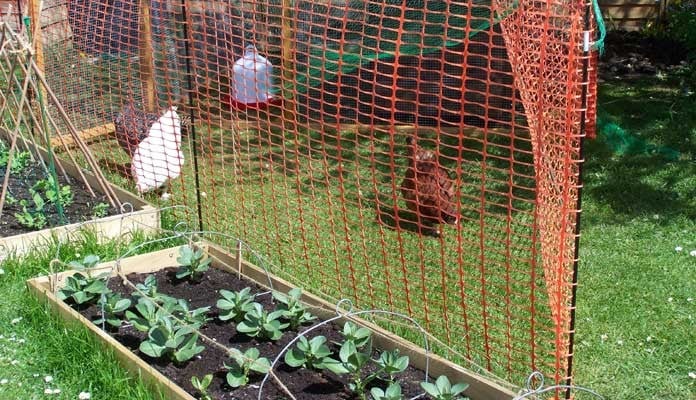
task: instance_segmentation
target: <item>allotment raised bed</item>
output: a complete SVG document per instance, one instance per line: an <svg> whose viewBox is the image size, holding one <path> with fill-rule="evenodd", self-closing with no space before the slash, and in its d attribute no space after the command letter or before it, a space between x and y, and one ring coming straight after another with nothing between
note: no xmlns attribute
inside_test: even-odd
<svg viewBox="0 0 696 400"><path fill-rule="evenodd" d="M53 183L38 162L34 163L29 162L28 152L17 158L17 151L14 158L21 161L14 165L15 170L11 170L6 200L0 218L0 261L10 254L22 255L34 248L47 245L56 240L64 240L84 229L91 229L100 240L125 236L134 231L150 232L159 229L160 223L159 211L137 196L114 185L109 184L122 204L125 210L110 205L105 195L101 192L96 177L88 171L82 170L72 162L64 159L59 160L63 170L71 179L69 183L64 177L61 170L58 174L59 190L57 194ZM64 207L64 218L61 218L50 198L65 195L69 198L69 204ZM33 156L46 160L48 155L45 149L37 148ZM4 164L0 166L0 175L4 178L7 166ZM85 180L94 191L95 196L90 193L84 182ZM0 131L0 141L8 137ZM10 147L1 143L5 149ZM20 159L26 158L23 164Z"/></svg>
<svg viewBox="0 0 696 400"><path fill-rule="evenodd" d="M271 313L280 302L272 300L272 293L281 294L297 293L297 289L285 281L268 273L242 258L241 251L233 256L212 243L199 242L196 246L212 259L211 268L194 281L176 276L181 269L179 260L182 248L176 247L101 264L85 271L68 271L32 279L27 282L29 289L38 297L46 300L50 306L68 321L86 326L107 346L113 348L125 368L140 376L168 399L193 399L201 394L191 385L191 376L201 378L208 374L213 376L207 391L213 399L256 399L263 374L250 375L249 385L238 387L230 386L227 367L234 364L230 349L241 352L254 349L271 362L278 356L278 363L272 371L275 376L264 384L262 400L288 398L287 390L297 399L356 399L360 397L348 387L352 379L348 375L326 370L289 366L281 350L301 333L308 339L324 335L334 359L343 360L341 343L344 324L349 321L372 332L372 358L377 360L382 352L398 350L398 355L409 357L409 368L395 376L403 391L403 398L410 398L423 392L419 383L425 379L424 369L428 365L431 382L445 374L453 384L461 382L469 385L464 394L473 400L511 399L515 396L510 390L435 355L429 354L421 347L405 340L363 319L343 314L336 321L324 324L319 323L337 316L335 306L309 293L301 293L300 301L317 319L295 328L287 327L279 338L272 339L248 336L242 322L220 318L225 312L218 302L223 290L238 294L247 287L265 312ZM174 357L154 357L148 354L152 348L143 346L144 341L153 341L154 335L152 329L146 334L136 326L145 322L131 317L146 314L136 307L146 285L157 284L154 292L186 301L188 311L208 306L207 321L198 327L197 345L205 347L181 363ZM104 275L109 291L133 301L121 321L112 326L99 320L103 306L79 304L65 294L75 277ZM377 378L367 389L374 387L386 388L386 383ZM365 369L365 375L375 372L373 364ZM278 381L287 388L283 390Z"/></svg>

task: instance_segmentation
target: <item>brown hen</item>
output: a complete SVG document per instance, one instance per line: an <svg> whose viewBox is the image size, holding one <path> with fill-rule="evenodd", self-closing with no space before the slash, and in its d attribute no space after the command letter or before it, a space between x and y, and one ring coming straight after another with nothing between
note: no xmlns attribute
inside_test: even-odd
<svg viewBox="0 0 696 400"><path fill-rule="evenodd" d="M460 219L460 213L455 201L456 191L455 180L451 178L449 171L440 165L435 152L421 148L412 136L406 140L409 147L408 155L409 159L409 166L406 172L405 177L401 185L401 192L409 209L417 214L420 224L424 225L427 233L439 236L440 232L438 225L443 223L450 224L458 224Z"/></svg>

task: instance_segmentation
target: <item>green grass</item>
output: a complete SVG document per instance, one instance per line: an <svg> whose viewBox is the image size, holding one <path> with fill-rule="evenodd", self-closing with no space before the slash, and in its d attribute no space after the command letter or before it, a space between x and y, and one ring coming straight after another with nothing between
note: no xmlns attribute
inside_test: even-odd
<svg viewBox="0 0 696 400"><path fill-rule="evenodd" d="M129 248L120 243L113 242L98 246L93 235L88 234L74 243L31 253L25 258L10 257L0 264L3 272L0 276L0 374L0 399L36 399L40 398L77 399L81 391L90 393L92 399L150 400L158 397L139 380L130 376L118 365L116 355L110 350L105 350L85 327L67 325L58 317L50 313L47 305L29 295L25 285L26 279L47 274L49 262L57 255L62 260L77 260L87 254L96 254L105 260L114 258ZM174 242L163 243L144 246L139 252L150 251ZM146 242L146 238L136 234L129 247ZM57 390L61 393L46 395L44 390Z"/></svg>
<svg viewBox="0 0 696 400"><path fill-rule="evenodd" d="M586 155L578 297L575 372L576 382L594 389L612 399L691 399L696 397L696 379L689 377L689 372L696 372L696 258L688 254L696 247L696 96L682 96L675 81L606 82L600 87L599 108L621 127L643 141L680 151L679 161L670 162L659 155L643 154L613 154L602 138L588 143Z"/></svg>

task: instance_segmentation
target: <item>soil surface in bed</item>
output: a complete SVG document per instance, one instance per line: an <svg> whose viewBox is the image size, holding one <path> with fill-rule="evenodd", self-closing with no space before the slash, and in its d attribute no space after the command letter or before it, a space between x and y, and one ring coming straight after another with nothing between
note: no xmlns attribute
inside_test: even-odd
<svg viewBox="0 0 696 400"><path fill-rule="evenodd" d="M175 276L176 267L172 267L155 272L159 292L189 301L190 309L211 306L208 317L212 318L201 330L202 334L227 347L233 347L243 351L251 347L257 347L261 356L272 361L291 340L297 336L297 331L287 330L277 342L254 339L237 333L233 323L221 321L217 318L219 311L215 306L221 289L237 291L250 286L252 293L264 293L254 299L263 305L266 310L273 310L272 295L255 284L238 278L234 275L214 268L210 269L200 283L177 280ZM207 374L215 375L208 391L214 399L257 399L262 377L252 376L248 386L234 389L227 385L224 364L230 365L235 362L227 356L223 348L199 341L206 349L197 357L179 366L165 360L151 358L137 350L145 334L128 325L123 325L117 329L107 329L109 334L163 374L194 396L198 395L190 382L192 375L201 378ZM284 364L281 358L275 370L276 375L297 399L327 400L332 399L357 399L347 388L347 378L328 372L318 372L313 370L292 368ZM402 387L404 398L410 398L423 392L419 385L424 378L424 372L410 366L397 378ZM311 332L308 338L323 334L328 340L334 359L338 357L338 346L334 343L344 341L337 325L327 324ZM261 398L265 400L288 398L270 378L264 386ZM125 285L120 278L111 278L108 285L113 292L120 293L129 298L134 289ZM93 305L78 311L90 320L99 318L98 307ZM128 278L133 284L142 283L149 274L129 274ZM377 386L384 387L383 382L376 382Z"/></svg>
<svg viewBox="0 0 696 400"><path fill-rule="evenodd" d="M30 190L37 181L47 178L45 171L41 164L27 166L18 174L10 174L6 198L0 218L0 237L5 237L17 235L38 230L25 227L20 224L15 214L24 211L20 202L23 199L27 201L27 210L33 210L33 202ZM47 223L42 229L80 222L92 219L94 212L94 206L100 203L108 203L107 197L95 190L96 197L92 195L80 179L73 179L69 181L59 173L58 178L61 185L70 185L73 196L73 202L64 209L64 219L62 219L55 206L49 203L45 204L44 213L46 217ZM118 214L118 209L109 205L105 216ZM2 165L0 169L0 179L4 179L6 166Z"/></svg>

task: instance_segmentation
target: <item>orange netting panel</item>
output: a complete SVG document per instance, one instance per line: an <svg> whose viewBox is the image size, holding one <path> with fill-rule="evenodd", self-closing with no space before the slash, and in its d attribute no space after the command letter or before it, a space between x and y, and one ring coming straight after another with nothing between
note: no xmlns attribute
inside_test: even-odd
<svg viewBox="0 0 696 400"><path fill-rule="evenodd" d="M349 299L360 309L379 308L406 313L421 322L440 342L437 352L519 386L534 369L563 382L568 374L571 304L575 248L582 109L584 2L460 0L295 0L233 1L149 0L53 0L44 2L44 18L52 17L43 34L46 72L52 86L113 181L160 205L185 205L166 214L172 224L184 217L190 225L242 238L275 266L274 272L330 300ZM388 321L377 321L410 339L419 340L414 329ZM151 186L139 186L138 173L152 177ZM591 124L595 100L588 103L587 122Z"/></svg>
<svg viewBox="0 0 696 400"><path fill-rule="evenodd" d="M554 317L556 341L556 381L562 380L568 353L573 269L575 261L576 229L579 179L580 138L583 133L580 129L582 76L581 62L586 4L582 2L551 1L547 2L521 2L516 12L501 23L512 65L519 82L521 97L527 113L534 151L537 192L537 208L542 260L551 311ZM498 7L507 8L509 4L498 2Z"/></svg>

